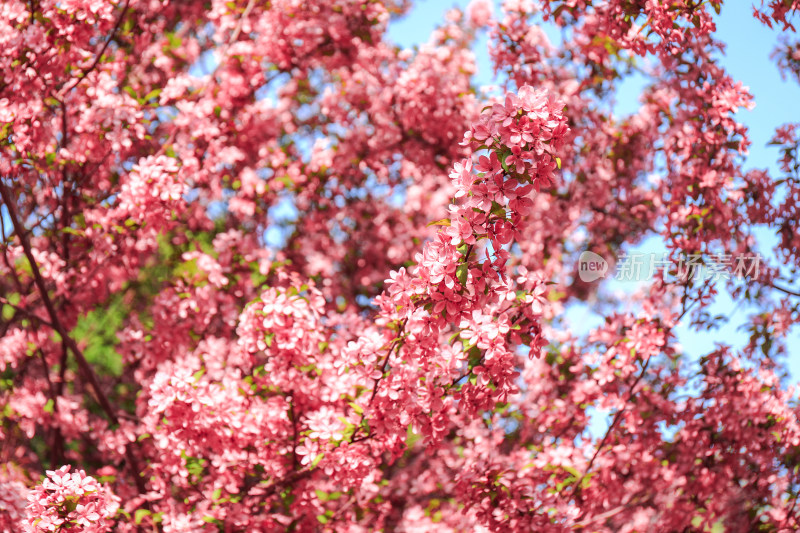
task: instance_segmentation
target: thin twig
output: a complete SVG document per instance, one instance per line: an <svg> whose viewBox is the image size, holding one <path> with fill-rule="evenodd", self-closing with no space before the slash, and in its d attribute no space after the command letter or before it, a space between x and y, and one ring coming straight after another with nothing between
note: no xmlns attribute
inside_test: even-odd
<svg viewBox="0 0 800 533"><path fill-rule="evenodd" d="M585 471L575 485L579 491L583 480L590 472L597 457L609 438L612 431L621 418L623 413L625 412L625 406L632 399L636 387L644 376L652 358L652 355L645 362L639 374L629 390L628 397L623 407L619 409L600 443L597 447Z"/></svg>
<svg viewBox="0 0 800 533"><path fill-rule="evenodd" d="M772 282L767 285L779 291L792 296L799 297L800 297L800 292L797 292L780 286L775 284L776 283Z"/></svg>
<svg viewBox="0 0 800 533"><path fill-rule="evenodd" d="M620 420L625 411L627 405L633 397L636 387L643 378L653 356L650 356L645 362L638 376L630 388L626 399L622 406L617 412L587 466L580 478L575 484L575 492L580 494L582 482L591 471L594 463L610 436L612 431ZM692 301L687 307L685 298L687 286L684 286L684 295L683 308L681 313L674 323L679 322L699 299ZM667 331L673 329L668 326Z"/></svg>
<svg viewBox="0 0 800 533"><path fill-rule="evenodd" d="M375 379L372 393L367 407L371 406L376 396L380 381L383 379L387 366L396 347L399 354L399 349L403 342L402 337L408 318L406 318L401 322L397 337L393 339L392 344L380 368L381 372L381 377ZM359 432L366 417L366 409L361 413L361 417L352 438L351 443L354 443L369 438L370 432L362 437L356 437L356 434Z"/></svg>
<svg viewBox="0 0 800 533"><path fill-rule="evenodd" d="M44 319L32 313L26 309L20 307L10 302L6 297L0 296L0 304L7 305L13 309L17 312L25 316L49 327L52 329L55 329L51 323Z"/></svg>
<svg viewBox="0 0 800 533"><path fill-rule="evenodd" d="M127 13L130 4L130 0L126 0L124 7L113 28L99 52L90 66L82 71L79 75L74 78L72 83L66 86L59 91L56 97L60 100L71 90L74 88L96 68L121 25L122 21Z"/></svg>
<svg viewBox="0 0 800 533"><path fill-rule="evenodd" d="M212 80L226 58L229 49L233 43L237 40L242 28L244 20L248 17L255 4L255 0L250 0L241 15L234 30L226 43L224 48L221 53L219 61L210 75Z"/></svg>
<svg viewBox="0 0 800 533"><path fill-rule="evenodd" d="M95 395L99 404L109 420L115 425L119 425L119 419L103 391L91 366L78 346L63 326L50 297L45 283L32 252L25 230L20 222L11 192L0 178L0 196L6 205L7 211L15 232L22 245L24 253L31 268L35 284L49 316L52 327L60 336L62 340L72 353L81 371ZM145 494L147 490L143 477L144 473L139 467L137 458L128 444L125 449L125 457L133 474L136 486L140 494Z"/></svg>

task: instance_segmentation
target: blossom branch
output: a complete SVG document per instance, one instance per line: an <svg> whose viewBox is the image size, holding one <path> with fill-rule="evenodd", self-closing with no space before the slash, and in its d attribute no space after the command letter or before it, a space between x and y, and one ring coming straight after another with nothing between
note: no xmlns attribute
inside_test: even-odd
<svg viewBox="0 0 800 533"><path fill-rule="evenodd" d="M130 3L130 0L126 0L122 11L117 19L115 24L100 50L95 56L94 60L90 66L83 70L79 75L74 78L72 83L68 85L58 92L57 99L61 100L68 92L74 88L94 70L101 60L105 52L121 26L122 22L128 11Z"/></svg>
<svg viewBox="0 0 800 533"><path fill-rule="evenodd" d="M33 254L26 232L19 219L11 192L0 178L0 196L6 205L7 211L15 232L22 245L25 256L31 268L35 284L49 316L52 326L72 353L99 404L110 421L115 424L119 424L119 419L103 391L91 366L74 340L63 326L48 293L46 285ZM147 492L143 477L144 473L140 470L137 458L128 445L125 449L125 456L134 478L138 490L142 494Z"/></svg>

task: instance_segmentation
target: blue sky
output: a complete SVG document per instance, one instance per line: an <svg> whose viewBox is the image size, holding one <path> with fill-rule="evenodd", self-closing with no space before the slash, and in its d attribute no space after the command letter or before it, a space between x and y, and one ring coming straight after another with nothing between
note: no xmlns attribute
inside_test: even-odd
<svg viewBox="0 0 800 533"><path fill-rule="evenodd" d="M736 118L748 126L752 143L744 169L767 168L773 176L779 175L776 163L778 153L776 149L767 145L777 126L789 122L800 122L800 86L790 81L783 81L770 55L777 42L778 32L764 26L752 17L752 2L745 0L730 0L723 5L721 14L717 19L717 38L726 44L726 50L720 61L734 79L742 81L754 95L756 106L752 111L741 110ZM388 37L400 46L410 47L427 41L432 30L444 20L444 12L453 7L464 8L470 0L447 1L435 0L416 1L408 15L391 23ZM734 316L729 324L716 331L698 334L679 327L679 339L690 356L697 357L713 349L715 342L723 341L737 346L745 342L748 336L737 328L754 309L736 308L728 296L721 295L712 309L713 314L723 313ZM642 87L642 78L634 78L620 86L614 109L619 116L633 112L639 107L638 97ZM479 38L474 49L478 64L477 85L494 83L484 32ZM572 309L568 315L572 322L582 324L585 329L600 319L585 307ZM660 252L663 248L656 238L641 244L631 251ZM789 369L792 382L800 380L800 358L789 356ZM800 345L800 333L794 332L789 341L790 352L795 352ZM758 239L767 241L769 249L774 241L767 231L757 231ZM560 40L558 30L546 27L545 31L554 43ZM495 2L495 13L499 12L499 2Z"/></svg>

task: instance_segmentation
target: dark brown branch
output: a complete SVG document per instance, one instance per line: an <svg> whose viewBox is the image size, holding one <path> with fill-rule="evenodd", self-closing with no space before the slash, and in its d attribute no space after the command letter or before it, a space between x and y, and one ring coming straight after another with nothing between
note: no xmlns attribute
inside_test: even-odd
<svg viewBox="0 0 800 533"><path fill-rule="evenodd" d="M49 316L52 326L72 353L84 377L88 382L99 404L109 420L116 425L120 424L118 418L102 389L93 370L75 341L70 336L62 324L47 290L45 283L32 252L24 227L19 219L11 192L4 182L0 179L0 196L6 205L8 214L16 234L21 243L25 255L30 265L36 287ZM142 472L139 467L137 458L128 444L125 451L125 457L133 475L139 493L144 495L147 491Z"/></svg>
<svg viewBox="0 0 800 533"><path fill-rule="evenodd" d="M625 407L634 395L635 389L644 376L651 360L652 356L647 359L635 381L630 388L625 404L616 414L600 443L597 447L591 459L588 464L586 469L575 485L577 491L580 491L582 483L586 476L590 473L594 463L600 452L604 447L613 430L621 418L625 411Z"/></svg>
<svg viewBox="0 0 800 533"><path fill-rule="evenodd" d="M8 254L7 244L4 241L3 246L3 261L5 265L12 277L19 293L21 295L25 293L19 278L14 268L11 264ZM6 238L4 218L0 213L0 231L2 231L2 236L4 240Z"/></svg>
<svg viewBox="0 0 800 533"><path fill-rule="evenodd" d="M582 488L582 482L591 471L594 463L610 436L612 431L616 426L624 413L627 406L633 397L637 386L644 376L651 360L654 356L650 356L644 364L639 374L634 382L631 386L626 400L622 408L619 409L594 453L585 470L578 481L574 485L576 493L579 495ZM687 295L688 285L684 285L683 309L681 313L675 321L677 323L690 311L694 304L698 302L699 298L693 301L687 305ZM668 332L672 328L666 328Z"/></svg>
<svg viewBox="0 0 800 533"><path fill-rule="evenodd" d="M18 306L10 302L6 297L0 296L0 304L7 305L13 309L18 313L38 323L42 324L51 328L51 329L55 329L51 323L35 315L26 309Z"/></svg>
<svg viewBox="0 0 800 533"><path fill-rule="evenodd" d="M126 0L124 7L111 32L108 36L100 51L99 51L91 65L85 69L77 76L72 80L74 81L59 92L59 100L63 98L70 90L74 88L96 68L114 37L121 26L123 20L129 8L130 0Z"/></svg>
<svg viewBox="0 0 800 533"><path fill-rule="evenodd" d="M64 230L70 225L69 208L69 201L71 193L71 187L68 187L69 177L66 162L63 162L61 172L62 189L63 193L62 198L62 217L61 215L62 230ZM68 131L68 111L65 102L62 100L60 104L62 116L61 127L61 148L67 148L69 140ZM62 231L62 244L64 261L68 264L70 259L69 242L70 234L66 231Z"/></svg>
<svg viewBox="0 0 800 533"><path fill-rule="evenodd" d="M296 471L290 474L284 478L274 482L267 486L261 494L260 498L267 498L275 494L280 489L287 485L292 484L311 475L314 470L307 468L302 470Z"/></svg>
<svg viewBox="0 0 800 533"><path fill-rule="evenodd" d="M294 398L293 395L289 403L290 411L290 416L293 428L293 436L292 459L292 470L297 471L298 462L298 458L296 450L298 443L298 424L297 415L294 408Z"/></svg>
<svg viewBox="0 0 800 533"><path fill-rule="evenodd" d="M63 459L64 438L60 426L54 423L51 429L52 433L51 458L51 468L55 470L59 467ZM59 412L58 401L60 393L50 378L50 367L47 362L44 352L40 348L37 351L43 366L43 371L47 382L50 399L53 403L52 409L54 414Z"/></svg>
<svg viewBox="0 0 800 533"><path fill-rule="evenodd" d="M791 296L800 297L800 293L780 286L775 284L774 282L770 282L769 286L779 291Z"/></svg>
<svg viewBox="0 0 800 533"><path fill-rule="evenodd" d="M396 347L399 354L399 348L403 343L402 336L408 320L407 318L401 322L397 337L393 340L390 348L380 367L382 377L375 379L373 390L367 407L371 406L376 396L380 381L382 380L387 368L392 355ZM356 437L357 433L359 432L366 417L366 408L362 413L359 423L352 437L351 444L369 438L370 432L361 437Z"/></svg>

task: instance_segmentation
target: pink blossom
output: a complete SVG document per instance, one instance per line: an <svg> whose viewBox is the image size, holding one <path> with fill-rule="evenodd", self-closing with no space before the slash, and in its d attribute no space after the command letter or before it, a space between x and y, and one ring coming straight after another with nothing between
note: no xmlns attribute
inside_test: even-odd
<svg viewBox="0 0 800 533"><path fill-rule="evenodd" d="M468 19L473 27L478 28L488 25L492 17L493 11L491 0L471 0L466 9L466 14Z"/></svg>
<svg viewBox="0 0 800 533"><path fill-rule="evenodd" d="M120 499L82 470L70 471L71 466L67 465L53 471L47 471L47 478L28 495L27 518L24 523L25 531L33 532L44 531L106 532L111 530L112 523L110 519L115 515L120 505Z"/></svg>

